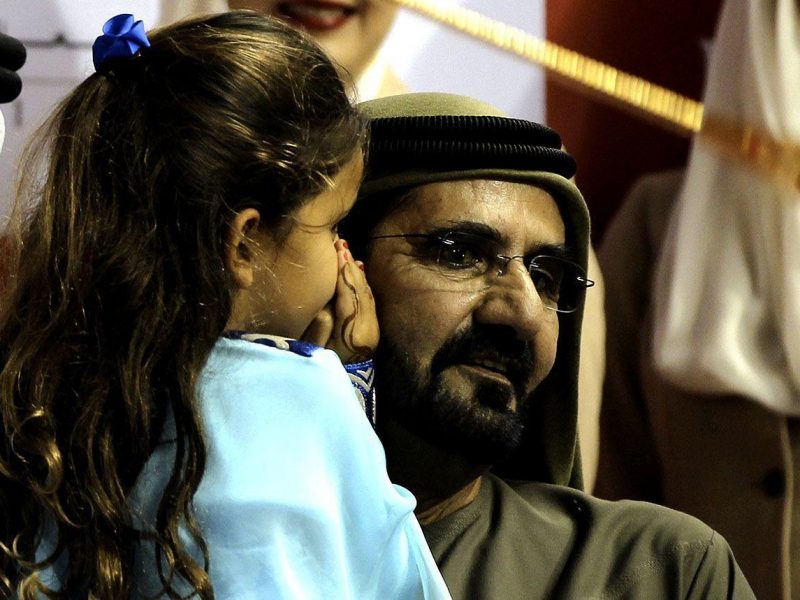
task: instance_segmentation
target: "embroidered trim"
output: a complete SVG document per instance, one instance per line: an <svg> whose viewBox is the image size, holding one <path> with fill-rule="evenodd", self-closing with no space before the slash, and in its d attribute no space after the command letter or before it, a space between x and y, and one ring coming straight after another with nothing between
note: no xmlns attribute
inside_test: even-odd
<svg viewBox="0 0 800 600"><path fill-rule="evenodd" d="M227 331L221 336L230 339L238 339L288 351L306 357L311 357L314 353L323 348L315 344L308 342L272 335L257 333L250 333L243 331Z"/></svg>
<svg viewBox="0 0 800 600"><path fill-rule="evenodd" d="M374 367L372 359L358 363L346 364L344 366L356 393L357 398L372 426L375 427L376 421L376 406L374 384Z"/></svg>

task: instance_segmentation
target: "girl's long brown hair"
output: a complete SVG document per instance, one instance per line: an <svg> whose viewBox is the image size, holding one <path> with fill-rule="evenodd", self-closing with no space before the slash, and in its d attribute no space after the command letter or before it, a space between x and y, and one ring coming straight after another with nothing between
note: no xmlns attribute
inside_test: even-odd
<svg viewBox="0 0 800 600"><path fill-rule="evenodd" d="M126 598L137 591L132 561L139 542L154 543L165 595L178 598L187 585L201 598L212 598L206 547L192 514L192 498L203 475L206 454L195 404L196 380L231 313L231 285L223 263L223 242L231 214L247 206L258 207L267 227L279 232L289 226L286 216L320 191L361 145L364 125L351 106L333 66L312 42L279 22L246 11L186 21L150 34L152 46L133 59L114 64L106 74L93 74L59 105L28 164L18 200L14 246L6 279L0 290L0 597ZM152 527L139 529L128 498L141 470L159 442L166 417L171 414L175 422L175 460ZM59 572L60 587L48 589L42 573ZM178 532L183 528L191 535L187 545Z"/></svg>

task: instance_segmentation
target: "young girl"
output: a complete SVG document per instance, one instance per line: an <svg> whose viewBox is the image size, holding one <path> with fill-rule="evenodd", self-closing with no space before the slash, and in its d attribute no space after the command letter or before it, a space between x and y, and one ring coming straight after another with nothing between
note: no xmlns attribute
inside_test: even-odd
<svg viewBox="0 0 800 600"><path fill-rule="evenodd" d="M0 596L86 598L170 597L233 598L440 598L448 595L413 516L414 499L387 479L383 453L335 353L312 344L263 335L310 339L336 350L347 360L362 360L378 342L370 289L335 228L352 204L361 178L363 127L330 63L316 46L281 23L253 14L231 13L185 22L145 36L141 23L124 14L108 22L93 48L97 70L63 102L49 123L44 174L29 167L29 203L21 209L18 251L0 307Z"/></svg>

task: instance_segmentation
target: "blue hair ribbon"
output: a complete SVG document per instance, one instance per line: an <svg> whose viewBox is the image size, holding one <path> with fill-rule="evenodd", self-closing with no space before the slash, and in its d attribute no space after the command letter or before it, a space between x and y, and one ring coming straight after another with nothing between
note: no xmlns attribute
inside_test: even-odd
<svg viewBox="0 0 800 600"><path fill-rule="evenodd" d="M150 46L142 20L135 21L132 14L119 14L106 21L103 27L103 35L97 37L93 45L93 60L96 71L100 72L109 61L134 57L143 49Z"/></svg>

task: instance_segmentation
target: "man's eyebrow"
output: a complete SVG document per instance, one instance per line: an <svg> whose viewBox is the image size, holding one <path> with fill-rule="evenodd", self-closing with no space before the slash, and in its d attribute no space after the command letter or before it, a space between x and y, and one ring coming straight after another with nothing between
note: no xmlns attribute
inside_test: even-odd
<svg viewBox="0 0 800 600"><path fill-rule="evenodd" d="M528 253L529 256L542 255L546 255L564 259L574 262L576 262L577 258L575 252L565 244L543 244L538 246L532 251Z"/></svg>
<svg viewBox="0 0 800 600"><path fill-rule="evenodd" d="M443 225L427 232L432 235L441 235L451 232L461 232L479 236L487 240L500 245L507 243L507 236L504 236L499 230L484 223L464 220L465 221L448 221ZM576 257L575 252L565 244L561 243L543 243L537 245L525 254L528 256L540 255L544 254L576 262Z"/></svg>
<svg viewBox="0 0 800 600"><path fill-rule="evenodd" d="M507 239L501 234L499 230L484 223L473 221L462 220L460 221L449 221L442 225L428 232L430 235L441 235L451 232L466 233L478 236L499 244L504 242Z"/></svg>

